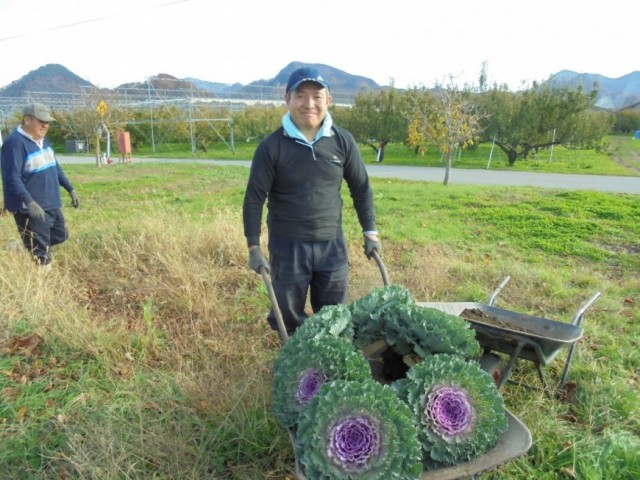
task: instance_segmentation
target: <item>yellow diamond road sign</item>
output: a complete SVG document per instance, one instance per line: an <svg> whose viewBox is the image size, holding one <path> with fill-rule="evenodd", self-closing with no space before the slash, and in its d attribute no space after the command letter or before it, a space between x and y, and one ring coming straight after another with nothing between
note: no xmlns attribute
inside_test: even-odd
<svg viewBox="0 0 640 480"><path fill-rule="evenodd" d="M104 101L100 101L96 109L100 116L103 118L107 110L107 105Z"/></svg>

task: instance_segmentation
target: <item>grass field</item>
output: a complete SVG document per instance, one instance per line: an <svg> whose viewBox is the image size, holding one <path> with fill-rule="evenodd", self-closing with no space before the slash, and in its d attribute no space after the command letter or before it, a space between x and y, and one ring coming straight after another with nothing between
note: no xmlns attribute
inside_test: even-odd
<svg viewBox="0 0 640 480"><path fill-rule="evenodd" d="M293 455L287 434L271 414L271 367L279 349L278 335L268 329L265 319L270 304L260 277L249 270L241 222L241 208L247 168L194 165L134 164L99 169L85 164L64 167L80 195L80 209L65 208L71 238L54 250L55 266L46 273L31 264L26 254L14 245L18 235L9 214L0 218L0 479L294 479ZM640 479L640 312L640 204L634 195L455 185L373 179L385 263L392 282L406 286L418 301L484 301L507 274L513 277L498 299L499 307L565 322L596 292L603 293L583 320L584 336L576 345L567 388L558 397L542 390L533 363L519 360L511 377L532 387L508 384L502 389L506 404L530 429L535 443L527 454L479 477L483 479ZM350 202L346 198L345 227L350 247L352 300L381 285L380 271L362 255L361 237ZM551 383L561 377L566 351L543 370Z"/></svg>
<svg viewBox="0 0 640 480"><path fill-rule="evenodd" d="M631 135L612 135L607 138L606 147L601 151L571 149L557 146L553 149L541 150L537 155L532 153L527 160L517 160L513 166L509 166L504 152L490 144L481 144L477 148L457 151L453 161L453 168L470 168L557 173L640 176L640 141L633 139ZM141 148L134 153L134 157L185 158L235 159L250 160L257 146L256 142L236 142L234 153L223 142L209 145L208 152L197 151L193 156L189 144L158 145L154 153L150 147ZM444 166L442 155L431 147L424 155L417 155L403 144L393 143L386 147L383 163L391 165L420 166ZM376 163L376 153L370 146L361 145L361 152L366 163Z"/></svg>

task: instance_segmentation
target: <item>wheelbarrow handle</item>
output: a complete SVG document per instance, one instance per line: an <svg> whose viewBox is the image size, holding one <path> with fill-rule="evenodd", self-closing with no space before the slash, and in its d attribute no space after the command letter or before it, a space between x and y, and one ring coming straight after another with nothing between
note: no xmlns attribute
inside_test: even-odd
<svg viewBox="0 0 640 480"><path fill-rule="evenodd" d="M280 340L283 345L288 339L288 336L280 308L279 307L270 276L266 269L262 265L260 268L260 274L264 282L272 307L274 314L276 318Z"/></svg>
<svg viewBox="0 0 640 480"><path fill-rule="evenodd" d="M494 306L497 299L498 295L500 292L506 285L510 280L511 278L512 277L508 276L503 279L503 280L501 284L494 290L492 294L489 298L487 302L487 305L492 306Z"/></svg>
<svg viewBox="0 0 640 480"><path fill-rule="evenodd" d="M592 305L601 295L601 292L596 292L590 299L583 304L576 314L573 320L572 324L579 327L583 319L585 313ZM574 352L576 344L576 342L573 342L570 347L569 350L561 378L558 387L559 389L563 389L566 383L570 366Z"/></svg>
<svg viewBox="0 0 640 480"><path fill-rule="evenodd" d="M374 249L372 252L372 256L377 264L381 274L384 286L389 286L390 282L388 274L385 266L380 256L378 251Z"/></svg>
<svg viewBox="0 0 640 480"><path fill-rule="evenodd" d="M583 304L574 317L572 324L578 326L579 326L586 312L592 305L601 295L601 292L596 292L590 299Z"/></svg>
<svg viewBox="0 0 640 480"><path fill-rule="evenodd" d="M260 273L266 288L276 320L280 339L283 345L288 339L288 336L280 308L279 307L272 283L270 275L262 265L260 268ZM390 284L389 277L385 266L377 250L373 250L372 255L377 264L382 276L384 286L389 286Z"/></svg>

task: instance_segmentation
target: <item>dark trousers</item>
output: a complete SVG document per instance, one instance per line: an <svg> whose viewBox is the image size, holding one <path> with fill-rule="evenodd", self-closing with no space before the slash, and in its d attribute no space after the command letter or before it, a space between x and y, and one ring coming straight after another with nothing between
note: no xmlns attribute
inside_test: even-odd
<svg viewBox="0 0 640 480"><path fill-rule="evenodd" d="M288 333L293 333L297 327L301 325L308 316L304 309L309 292L311 307L314 313L326 305L346 304L348 300L348 259L346 242L343 235L334 240L315 242L299 241L282 238L275 235L269 235L269 259L273 289ZM272 329L278 330L276 319L272 309L268 317L268 321Z"/></svg>
<svg viewBox="0 0 640 480"><path fill-rule="evenodd" d="M19 212L14 213L14 218L21 238L25 247L39 264L44 265L51 263L51 247L65 241L68 237L68 232L66 228L65 221L61 209L45 211L45 219L42 220L30 218L28 214Z"/></svg>

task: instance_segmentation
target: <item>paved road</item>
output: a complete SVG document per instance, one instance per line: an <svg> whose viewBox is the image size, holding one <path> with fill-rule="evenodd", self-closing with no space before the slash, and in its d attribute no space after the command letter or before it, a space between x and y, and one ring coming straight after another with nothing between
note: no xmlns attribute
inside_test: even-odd
<svg viewBox="0 0 640 480"><path fill-rule="evenodd" d="M640 194L640 177L538 173L480 169L476 170L460 169L453 168L450 175L450 184L500 185L511 186L527 186L566 190L587 190L620 193ZM444 167L409 167L373 164L366 166L370 176L381 178L393 178L418 181L427 181L443 183L445 171ZM140 158L133 160L137 163L196 163L220 165L232 165L249 167L251 162L246 160L220 160ZM59 163L95 163L95 157L82 157L58 155Z"/></svg>

